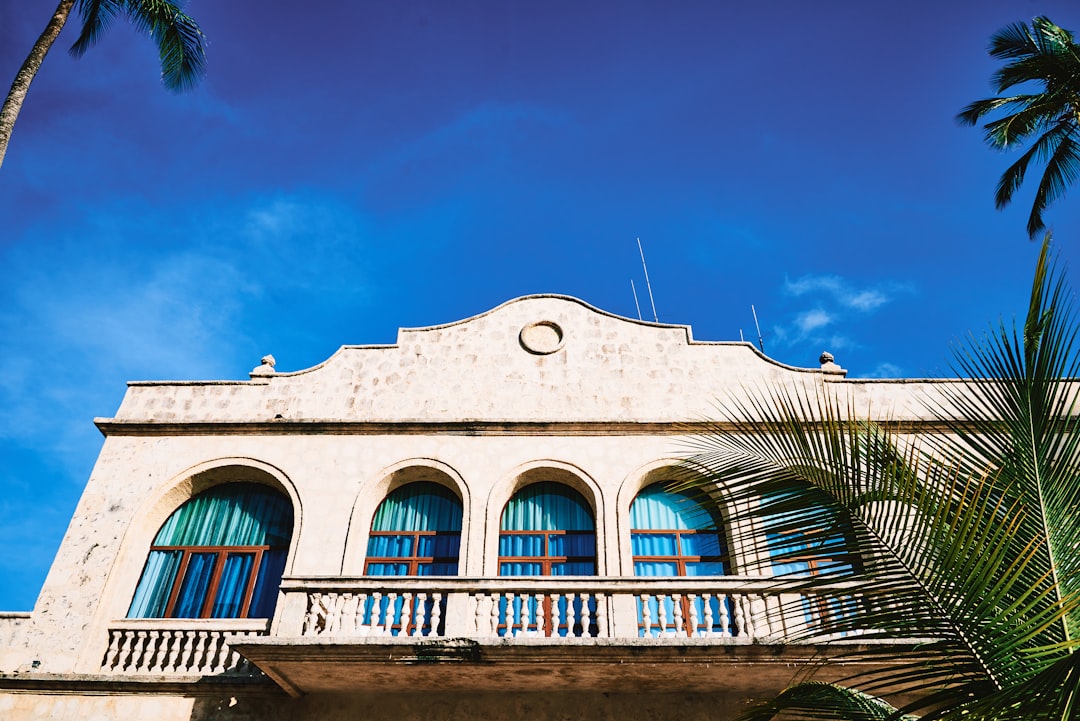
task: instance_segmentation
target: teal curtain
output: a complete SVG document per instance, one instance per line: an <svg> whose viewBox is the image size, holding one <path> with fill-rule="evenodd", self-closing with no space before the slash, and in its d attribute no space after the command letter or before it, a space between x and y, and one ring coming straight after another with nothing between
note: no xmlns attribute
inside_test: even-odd
<svg viewBox="0 0 1080 721"><path fill-rule="evenodd" d="M500 533L499 546L499 558L518 557L515 561L500 560L500 576L531 576L544 574L544 564L540 561L523 561L520 557L536 557L541 558L564 557L568 560L549 563L550 575L594 575L596 571L595 556L596 552L595 527L590 506L581 494L571 488L555 482L541 482L527 486L514 495L507 504L502 515L500 531L538 531L534 534ZM544 531L562 531L556 535Z"/></svg>
<svg viewBox="0 0 1080 721"><path fill-rule="evenodd" d="M463 508L461 500L449 488L433 482L417 482L399 488L387 496L377 509L372 525L371 531L461 531Z"/></svg>
<svg viewBox="0 0 1080 721"><path fill-rule="evenodd" d="M582 495L569 487L555 482L542 482L527 486L516 493L507 504L502 515L500 530L531 531L563 530L568 531L591 531L595 528L591 509Z"/></svg>
<svg viewBox="0 0 1080 721"><path fill-rule="evenodd" d="M367 549L367 558L380 560L367 562L365 571L367 575L386 576L414 574L436 576L457 575L463 510L463 504L453 491L437 483L424 481L400 487L387 496L377 509L373 521ZM388 559L416 559L415 569L408 560L397 562Z"/></svg>
<svg viewBox="0 0 1080 721"><path fill-rule="evenodd" d="M630 511L632 552L634 556L634 571L636 576L680 576L678 557L702 557L702 561L683 561L686 576L724 575L728 570L721 559L727 554L723 539L723 527L718 512L711 508L710 500L697 494L667 491L662 483L652 485L641 491L632 504ZM658 557L672 557L672 560L650 559L641 561L636 557ZM657 531L678 531L681 533L666 533Z"/></svg>
<svg viewBox="0 0 1080 721"><path fill-rule="evenodd" d="M233 483L214 487L190 500L170 515L156 536L141 577L128 612L128 618L200 617L215 576L217 580L217 591L209 615L216 618L233 618L242 615L242 604L254 576L255 589L247 617L271 617L293 526L292 506L288 499L268 487L253 483ZM261 554L261 562L256 574L252 573L259 554L241 548L271 546ZM183 573L172 609L167 606L182 569ZM209 550L213 547L237 547L238 551Z"/></svg>

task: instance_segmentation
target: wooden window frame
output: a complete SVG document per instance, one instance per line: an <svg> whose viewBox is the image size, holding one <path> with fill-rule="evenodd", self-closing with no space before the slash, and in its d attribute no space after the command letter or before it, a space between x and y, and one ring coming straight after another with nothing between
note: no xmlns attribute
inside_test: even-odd
<svg viewBox="0 0 1080 721"><path fill-rule="evenodd" d="M239 614L233 618L248 618L256 584L267 552L283 549L266 545L258 546L151 546L150 552L182 552L181 560L177 570L162 618L179 618L174 615L177 602L192 556L196 554L214 554L211 576L197 618L212 618L211 613L219 589L221 577L229 554L254 554L255 558L244 587L244 593Z"/></svg>
<svg viewBox="0 0 1080 721"><path fill-rule="evenodd" d="M371 537L411 537L413 554L405 556L370 556L365 559L364 575L369 575L370 566L375 563L390 564L408 563L408 568L405 576L418 576L419 565L423 563L448 563L452 561L457 567L456 575L460 575L460 547L461 531L370 531L369 536L369 544ZM440 536L444 537L453 536L459 538L458 554L454 556L421 556L416 553L420 546L420 540L421 536Z"/></svg>

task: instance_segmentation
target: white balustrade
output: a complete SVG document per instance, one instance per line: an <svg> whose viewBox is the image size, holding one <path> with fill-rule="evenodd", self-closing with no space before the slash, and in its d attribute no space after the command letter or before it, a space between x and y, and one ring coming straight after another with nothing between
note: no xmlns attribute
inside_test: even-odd
<svg viewBox="0 0 1080 721"><path fill-rule="evenodd" d="M307 599L302 623L282 623L287 628L301 628L304 636L325 637L441 638L450 637L526 639L546 637L581 638L634 638L680 639L704 638L782 642L794 634L805 634L815 623L804 611L807 597L775 579L756 577L683 578L592 578L514 577L492 578L356 578L292 577L283 580L282 590L286 595L301 594ZM814 596L815 608L841 608L848 614L856 601L851 584L840 583L833 594Z"/></svg>
<svg viewBox="0 0 1080 721"><path fill-rule="evenodd" d="M230 648L230 641L267 634L269 625L267 620L133 619L114 622L109 630L109 643L102 662L102 672L109 673L145 675L197 675L250 674L259 673L244 658Z"/></svg>

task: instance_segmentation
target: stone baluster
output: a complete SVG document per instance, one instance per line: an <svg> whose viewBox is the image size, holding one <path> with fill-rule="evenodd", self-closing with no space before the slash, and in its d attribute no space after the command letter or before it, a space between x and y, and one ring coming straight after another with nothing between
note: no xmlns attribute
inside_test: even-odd
<svg viewBox="0 0 1080 721"><path fill-rule="evenodd" d="M206 631L199 631L197 642L191 663L191 670L195 671L206 667L208 634Z"/></svg>
<svg viewBox="0 0 1080 721"><path fill-rule="evenodd" d="M513 609L514 595L512 592L507 592L503 595L506 605L503 622L505 627L505 637L513 637L513 623L514 613Z"/></svg>
<svg viewBox="0 0 1080 721"><path fill-rule="evenodd" d="M441 619L443 593L432 593L432 608L430 616L429 636L436 637L440 636L439 630Z"/></svg>
<svg viewBox="0 0 1080 721"><path fill-rule="evenodd" d="M756 620L754 614L754 599L759 598L757 595L745 595L743 601L745 608L744 615L745 619L747 636L754 639L759 634L755 624Z"/></svg>
<svg viewBox="0 0 1080 721"><path fill-rule="evenodd" d="M207 666L211 668L211 673L223 673L225 669L225 664L228 648L222 635L220 634L213 634L210 638L210 655L207 660Z"/></svg>
<svg viewBox="0 0 1080 721"><path fill-rule="evenodd" d="M673 608L673 621L676 636L682 636L685 632L682 606L681 601L681 594L672 594Z"/></svg>
<svg viewBox="0 0 1080 721"><path fill-rule="evenodd" d="M397 617L395 623L399 630L398 632L401 637L407 637L409 634L409 626L413 618L415 611L415 594L409 592L405 592L401 594L402 603L400 612Z"/></svg>
<svg viewBox="0 0 1080 721"><path fill-rule="evenodd" d="M368 595L365 593L356 594L356 604L354 612L353 628L355 633L361 633L366 636L370 631L370 627L365 624L365 620L368 603Z"/></svg>
<svg viewBox="0 0 1080 721"><path fill-rule="evenodd" d="M117 666L120 652L122 633L114 630L109 632L110 641L109 646L105 654L102 664L102 670L107 671Z"/></svg>
<svg viewBox="0 0 1080 721"><path fill-rule="evenodd" d="M698 597L696 594L687 594L689 609L689 637L696 637L705 635L699 631L699 626L700 620L696 601Z"/></svg>
<svg viewBox="0 0 1080 721"><path fill-rule="evenodd" d="M733 635L740 638L750 636L747 632L747 624L744 611L744 596L733 596L734 616L734 628Z"/></svg>
<svg viewBox="0 0 1080 721"><path fill-rule="evenodd" d="M427 609L426 605L427 597L427 593L417 593L415 597L413 609L413 624L412 637L423 637L423 630L427 620Z"/></svg>
<svg viewBox="0 0 1080 721"><path fill-rule="evenodd" d="M565 594L566 603L565 624L567 628L567 637L574 637L574 628L578 619L578 612L574 604L575 594L571 593ZM558 635L557 631L553 631L554 635Z"/></svg>
<svg viewBox="0 0 1080 721"><path fill-rule="evenodd" d="M129 664L125 671L136 672L140 671L145 649L147 633L144 631L139 631L135 633L135 639Z"/></svg>
<svg viewBox="0 0 1080 721"><path fill-rule="evenodd" d="M341 623L341 613L343 602L341 594L335 593L331 593L327 595L325 626L324 631L326 635L338 635Z"/></svg>
<svg viewBox="0 0 1080 721"><path fill-rule="evenodd" d="M386 594L387 602L382 633L383 635L390 636L398 614L397 603L396 603L398 595L395 591Z"/></svg>
<svg viewBox="0 0 1080 721"><path fill-rule="evenodd" d="M371 634L378 635L382 626L381 622L382 618L382 593L377 591L372 593L372 600L370 620Z"/></svg>
<svg viewBox="0 0 1080 721"><path fill-rule="evenodd" d="M535 616L536 632L538 636L543 636L546 631L546 618L544 610L544 601L547 594L539 593L534 594L535 606Z"/></svg>
<svg viewBox="0 0 1080 721"><path fill-rule="evenodd" d="M353 636L356 632L356 626L355 621L358 599L353 593L346 593L341 608L339 626L339 634L345 636Z"/></svg>
<svg viewBox="0 0 1080 721"><path fill-rule="evenodd" d="M478 630L483 627L481 623L482 610L483 606L482 600L491 604L486 614L488 633L489 636L497 636L499 623L498 614L498 600L496 595L488 594L478 594L476 598L477 607L476 608L477 626Z"/></svg>
<svg viewBox="0 0 1080 721"><path fill-rule="evenodd" d="M651 637L651 596L648 594L641 594L640 599L642 618L642 635L645 637Z"/></svg>
<svg viewBox="0 0 1080 721"><path fill-rule="evenodd" d="M194 664L193 660L193 656L197 639L197 632L188 630L184 635L183 646L179 657L176 666L178 670L189 671Z"/></svg>
<svg viewBox="0 0 1080 721"><path fill-rule="evenodd" d="M608 630L607 607L607 597L603 594L599 593L595 595L597 636L600 637L607 637L611 635Z"/></svg>
<svg viewBox="0 0 1080 721"><path fill-rule="evenodd" d="M304 628L302 632L302 636L313 636L318 635L319 627L319 610L321 603L321 594L317 593L313 593L309 595L309 602L308 611L305 617Z"/></svg>
<svg viewBox="0 0 1080 721"><path fill-rule="evenodd" d="M171 633L167 630L163 631L151 631L149 635L149 647L150 651L146 661L146 665L149 672L158 674L162 673L164 664L167 660L167 653L168 643L171 639Z"/></svg>
<svg viewBox="0 0 1080 721"><path fill-rule="evenodd" d="M591 599L591 595L586 593L580 593L578 596L581 602L580 624L581 630L581 637L590 637L590 623L591 615L589 606ZM573 635L572 628L568 635Z"/></svg>
<svg viewBox="0 0 1080 721"><path fill-rule="evenodd" d="M668 624L666 604L668 598L667 594L657 594L658 610L658 614L659 636L662 637L666 636L668 632L667 629Z"/></svg>
<svg viewBox="0 0 1080 721"><path fill-rule="evenodd" d="M187 635L185 631L179 630L174 632L169 655L165 670L166 673L176 673L180 668L179 663L181 654Z"/></svg>
<svg viewBox="0 0 1080 721"><path fill-rule="evenodd" d="M562 594L556 593L549 595L551 606L551 635L555 636L559 636L559 630L562 618L561 605ZM547 633L546 628L544 633Z"/></svg>

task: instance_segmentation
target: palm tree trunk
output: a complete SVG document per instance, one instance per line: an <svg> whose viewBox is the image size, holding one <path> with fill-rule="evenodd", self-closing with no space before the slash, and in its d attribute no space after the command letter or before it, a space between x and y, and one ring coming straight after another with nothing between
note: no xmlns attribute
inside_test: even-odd
<svg viewBox="0 0 1080 721"><path fill-rule="evenodd" d="M20 111L30 86L46 55L66 23L75 0L61 0L50 21L35 43L31 51L16 75L6 99L0 110L0 166L2 166L15 121Z"/></svg>

